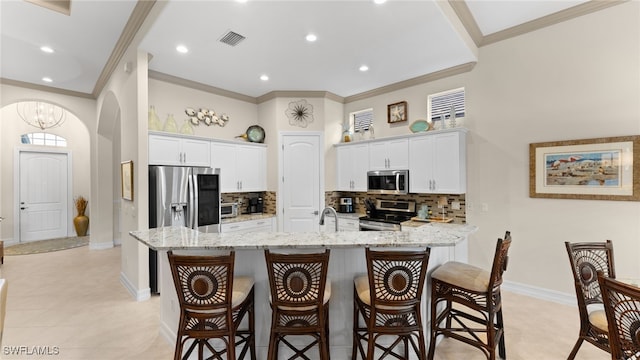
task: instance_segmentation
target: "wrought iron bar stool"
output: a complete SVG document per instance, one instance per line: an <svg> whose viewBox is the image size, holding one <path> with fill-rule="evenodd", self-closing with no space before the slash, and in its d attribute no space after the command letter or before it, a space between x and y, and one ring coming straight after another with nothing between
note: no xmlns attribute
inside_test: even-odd
<svg viewBox="0 0 640 360"><path fill-rule="evenodd" d="M430 253L429 247L422 251L373 251L366 247L367 275L354 278L354 307L352 359L355 360L359 354L362 359L372 360L376 354L380 360L387 356L408 360L410 349L422 360L426 359L425 339L420 308L422 292L425 283L427 266ZM390 336L394 339L390 344L380 342L386 336ZM363 319L364 325L359 321Z"/></svg>
<svg viewBox="0 0 640 360"><path fill-rule="evenodd" d="M168 256L172 274L180 306L180 314L174 359L188 359L197 346L198 359L236 359L236 346L242 346L239 359L244 359L248 351L252 360L256 359L255 351L254 280L249 277L233 277L235 252L231 251L228 255L214 256L190 256L176 255L169 251ZM248 315L248 329L238 329L246 315ZM189 340L193 341L183 356L183 349ZM212 343L213 338L225 344L223 349L216 343Z"/></svg>
<svg viewBox="0 0 640 360"><path fill-rule="evenodd" d="M612 359L635 360L640 359L640 288L616 280L612 278L606 277L602 271L598 271L598 280L600 285L605 312L608 321L609 339Z"/></svg>
<svg viewBox="0 0 640 360"><path fill-rule="evenodd" d="M436 346L436 340L439 335L444 335L463 342L478 348L491 360L496 359L496 347L498 347L500 357L506 358L503 317L500 287L503 280L503 274L506 269L508 261L508 251L511 244L511 236L508 230L504 238L497 241L491 272L465 263L450 261L437 268L431 275L432 302L431 307L431 336L429 350L429 359L433 359ZM486 341L482 341L481 334L486 335ZM443 309L438 313L439 308Z"/></svg>
<svg viewBox="0 0 640 360"><path fill-rule="evenodd" d="M607 319L596 272L601 271L608 277L615 278L615 271L612 242L608 240L604 242L595 242L573 243L565 242L566 249L568 254L573 276L580 319L580 329L579 336L567 360L574 360L583 341L586 341L607 352L611 352L609 344Z"/></svg>
<svg viewBox="0 0 640 360"><path fill-rule="evenodd" d="M310 359L304 354L317 345L321 360L329 360L329 301L331 294L331 284L327 277L330 249L322 253L300 254L287 254L275 253L265 249L265 255L270 287L270 300L272 315L268 355L269 360L278 360L278 350L280 342L284 344L295 353L290 359L302 358ZM300 349L285 337L301 335L312 336L314 340Z"/></svg>

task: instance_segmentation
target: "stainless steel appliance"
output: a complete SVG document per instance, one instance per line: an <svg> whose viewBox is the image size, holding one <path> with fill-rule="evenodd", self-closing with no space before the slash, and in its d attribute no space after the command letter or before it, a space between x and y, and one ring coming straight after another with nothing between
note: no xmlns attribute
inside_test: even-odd
<svg viewBox="0 0 640 360"><path fill-rule="evenodd" d="M221 218L230 218L238 216L238 204L239 203L236 202L232 203L222 203L220 207Z"/></svg>
<svg viewBox="0 0 640 360"><path fill-rule="evenodd" d="M340 198L339 199L339 203L338 212L343 213L354 213L355 211L353 203L354 203L354 199L351 197L342 197Z"/></svg>
<svg viewBox="0 0 640 360"><path fill-rule="evenodd" d="M367 171L367 193L386 194L408 194L409 190L409 170L381 170L377 171Z"/></svg>
<svg viewBox="0 0 640 360"><path fill-rule="evenodd" d="M372 201L366 198L365 203L367 215L359 218L359 227L361 231L401 231L401 223L409 220L416 215L415 208L415 202L409 201L400 201L378 200Z"/></svg>
<svg viewBox="0 0 640 360"><path fill-rule="evenodd" d="M219 232L220 224L220 194L219 169L196 167L149 166L149 228L153 228L169 226L184 226L203 232ZM157 267L158 261L156 251L149 249L150 285L152 293L159 293L157 277L158 271Z"/></svg>

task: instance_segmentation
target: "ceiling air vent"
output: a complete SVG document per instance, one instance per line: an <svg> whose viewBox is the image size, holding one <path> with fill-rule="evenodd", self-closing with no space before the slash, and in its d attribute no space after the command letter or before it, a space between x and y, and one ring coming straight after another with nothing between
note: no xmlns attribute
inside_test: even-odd
<svg viewBox="0 0 640 360"><path fill-rule="evenodd" d="M245 39L245 37L239 34L232 31L229 31L223 35L219 40L221 42L231 46L235 46L239 43Z"/></svg>

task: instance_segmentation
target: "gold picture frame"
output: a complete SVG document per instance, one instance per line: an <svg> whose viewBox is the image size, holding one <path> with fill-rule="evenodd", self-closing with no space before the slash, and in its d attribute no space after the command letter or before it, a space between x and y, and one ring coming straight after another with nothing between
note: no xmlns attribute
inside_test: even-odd
<svg viewBox="0 0 640 360"><path fill-rule="evenodd" d="M530 179L529 194L531 198L552 198L598 200L615 200L640 201L640 135L613 137L534 143L529 144Z"/></svg>
<svg viewBox="0 0 640 360"><path fill-rule="evenodd" d="M121 193L123 199L133 201L134 197L133 171L133 160L128 160L130 161L125 161L121 163Z"/></svg>
<svg viewBox="0 0 640 360"><path fill-rule="evenodd" d="M388 123L392 123L403 122L408 120L407 107L407 102L405 101L400 102L388 105Z"/></svg>

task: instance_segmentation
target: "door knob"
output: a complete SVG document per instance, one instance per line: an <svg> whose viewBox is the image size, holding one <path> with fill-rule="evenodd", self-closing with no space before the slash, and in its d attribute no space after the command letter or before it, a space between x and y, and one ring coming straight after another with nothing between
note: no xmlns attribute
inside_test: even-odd
<svg viewBox="0 0 640 360"><path fill-rule="evenodd" d="M312 213L314 215L319 215L319 210L318 212L317 210Z"/></svg>

